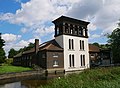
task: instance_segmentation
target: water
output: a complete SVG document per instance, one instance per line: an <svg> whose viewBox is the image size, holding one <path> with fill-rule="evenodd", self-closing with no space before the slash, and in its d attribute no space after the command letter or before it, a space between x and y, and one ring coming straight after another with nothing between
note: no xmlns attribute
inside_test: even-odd
<svg viewBox="0 0 120 88"><path fill-rule="evenodd" d="M11 83L7 83L2 85L0 85L0 88L36 88L42 85L47 85L48 83L48 81L46 80L26 80L24 81L15 82Z"/></svg>
<svg viewBox="0 0 120 88"><path fill-rule="evenodd" d="M52 79L60 76L64 76L62 75L51 75L48 77L34 76L27 77L17 78L4 80L0 80L0 88L36 88L41 86L42 84L42 86L47 85L51 82L49 81L52 81Z"/></svg>
<svg viewBox="0 0 120 88"><path fill-rule="evenodd" d="M47 79L47 77L35 76L32 76L28 77L15 78L4 80L0 80L0 88L36 88L42 85L47 85L51 79Z"/></svg>

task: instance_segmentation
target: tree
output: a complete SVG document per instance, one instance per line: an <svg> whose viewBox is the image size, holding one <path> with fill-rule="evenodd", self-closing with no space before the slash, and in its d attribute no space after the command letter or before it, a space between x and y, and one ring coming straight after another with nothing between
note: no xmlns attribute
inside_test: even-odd
<svg viewBox="0 0 120 88"><path fill-rule="evenodd" d="M0 34L0 49L5 45L5 41L1 38L1 32Z"/></svg>
<svg viewBox="0 0 120 88"><path fill-rule="evenodd" d="M99 47L99 43L95 42L95 43L92 44Z"/></svg>
<svg viewBox="0 0 120 88"><path fill-rule="evenodd" d="M118 27L114 30L113 31L112 33L108 35L109 41L108 39L108 43L110 43L113 55L114 64L115 63L120 63L120 23L118 23Z"/></svg>
<svg viewBox="0 0 120 88"><path fill-rule="evenodd" d="M17 51L12 48L11 48L9 52L7 53L9 53L8 58L13 58L17 53L18 55L18 51Z"/></svg>
<svg viewBox="0 0 120 88"><path fill-rule="evenodd" d="M29 44L26 48L26 45L24 48L20 48L18 52L21 53L19 52L23 52L29 50L34 47L35 44L33 43L29 43Z"/></svg>
<svg viewBox="0 0 120 88"><path fill-rule="evenodd" d="M1 32L0 34L0 63L3 63L6 57L5 56L5 52L3 48L4 44L5 46L5 42L1 37Z"/></svg>

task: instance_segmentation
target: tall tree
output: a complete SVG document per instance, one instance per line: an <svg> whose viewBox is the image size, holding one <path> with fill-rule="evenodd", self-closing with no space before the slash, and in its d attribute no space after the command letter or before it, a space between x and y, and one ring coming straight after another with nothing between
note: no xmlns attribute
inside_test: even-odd
<svg viewBox="0 0 120 88"><path fill-rule="evenodd" d="M115 30L114 29L112 33L108 35L109 41L108 39L108 43L110 43L112 50L114 63L120 63L120 23L119 21L118 26Z"/></svg>
<svg viewBox="0 0 120 88"><path fill-rule="evenodd" d="M99 47L99 43L95 42L95 43L92 44Z"/></svg>
<svg viewBox="0 0 120 88"><path fill-rule="evenodd" d="M5 46L5 42L1 37L1 32L0 35L0 63L3 63L5 59L5 52L3 48L4 44Z"/></svg>
<svg viewBox="0 0 120 88"><path fill-rule="evenodd" d="M17 51L12 48L11 48L9 52L7 53L9 53L8 58L12 58L19 52Z"/></svg>

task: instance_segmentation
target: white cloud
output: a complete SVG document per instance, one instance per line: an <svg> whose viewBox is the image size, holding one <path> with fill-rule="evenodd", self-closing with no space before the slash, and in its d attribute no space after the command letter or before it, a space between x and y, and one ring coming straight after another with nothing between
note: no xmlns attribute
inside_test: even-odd
<svg viewBox="0 0 120 88"><path fill-rule="evenodd" d="M37 29L35 32L36 33L40 35L41 36L45 36L46 35L54 32L54 26L47 27L43 26L42 27Z"/></svg>
<svg viewBox="0 0 120 88"><path fill-rule="evenodd" d="M2 39L4 39L6 43L8 43L16 41L16 40L21 38L21 35L8 34L6 33L7 34L2 34Z"/></svg>
<svg viewBox="0 0 120 88"><path fill-rule="evenodd" d="M86 20L86 19L92 23L90 24L94 24L94 28L96 25L96 28L102 29L103 31L107 33L107 32L109 33L115 28L115 24L116 24L120 17L120 11L119 7L120 3L120 0L98 0L100 1L94 0L81 0L80 2L76 4L69 10L68 15L70 15L77 18ZM94 31L92 30L90 29L90 31Z"/></svg>
<svg viewBox="0 0 120 88"><path fill-rule="evenodd" d="M102 35L94 34L90 36L92 37L90 38L100 38L101 36Z"/></svg>
<svg viewBox="0 0 120 88"><path fill-rule="evenodd" d="M16 43L17 42L11 43L6 43L4 47L6 53L6 57L7 56L10 49L13 48L16 50L20 50L18 49L25 47L26 45L27 47L29 43L35 43L35 39L30 39L26 41L24 40L20 40L20 41ZM41 43L41 39L39 39L39 45Z"/></svg>
<svg viewBox="0 0 120 88"><path fill-rule="evenodd" d="M27 32L27 28L22 28L21 31L22 33L26 33Z"/></svg>
<svg viewBox="0 0 120 88"><path fill-rule="evenodd" d="M96 28L96 25L95 25L91 23L91 24L88 25L88 27L89 31L93 31L96 30L97 26Z"/></svg>

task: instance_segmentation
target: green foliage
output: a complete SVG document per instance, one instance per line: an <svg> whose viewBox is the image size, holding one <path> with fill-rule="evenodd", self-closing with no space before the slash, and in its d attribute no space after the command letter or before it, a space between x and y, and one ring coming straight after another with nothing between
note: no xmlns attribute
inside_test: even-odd
<svg viewBox="0 0 120 88"><path fill-rule="evenodd" d="M10 65L14 64L13 63L13 58L7 58L9 59L5 59L5 64Z"/></svg>
<svg viewBox="0 0 120 88"><path fill-rule="evenodd" d="M0 64L4 62L4 60L6 57L5 56L5 52L3 48L3 47L5 44L4 45L5 41L1 38L1 32L0 34Z"/></svg>
<svg viewBox="0 0 120 88"><path fill-rule="evenodd" d="M112 67L110 68L97 68L89 70L86 70L78 74L74 74L68 75L62 78L57 78L50 82L49 85L43 86L39 88L120 88L120 67Z"/></svg>
<svg viewBox="0 0 120 88"><path fill-rule="evenodd" d="M21 52L29 50L34 47L34 44L32 43L28 43L30 44L26 47L20 49L19 52Z"/></svg>
<svg viewBox="0 0 120 88"><path fill-rule="evenodd" d="M18 55L18 51L17 51L12 48L11 48L9 52L7 53L9 53L8 58L13 58L17 53Z"/></svg>
<svg viewBox="0 0 120 88"><path fill-rule="evenodd" d="M114 64L115 63L120 63L120 51L119 53L120 49L120 24L118 24L118 26L115 30L114 29L112 33L108 35L109 40L107 41L111 44L113 55Z"/></svg>
<svg viewBox="0 0 120 88"><path fill-rule="evenodd" d="M5 52L3 48L0 48L0 63L3 63L5 61L6 55L5 57Z"/></svg>
<svg viewBox="0 0 120 88"><path fill-rule="evenodd" d="M4 65L6 66L0 66L0 74L5 73L16 72L20 72L29 70L33 70L30 68L21 67L15 66L10 66Z"/></svg>
<svg viewBox="0 0 120 88"><path fill-rule="evenodd" d="M95 43L92 44L99 47L99 43L95 42Z"/></svg>
<svg viewBox="0 0 120 88"><path fill-rule="evenodd" d="M1 38L1 32L0 34L0 49L5 45L5 41Z"/></svg>

